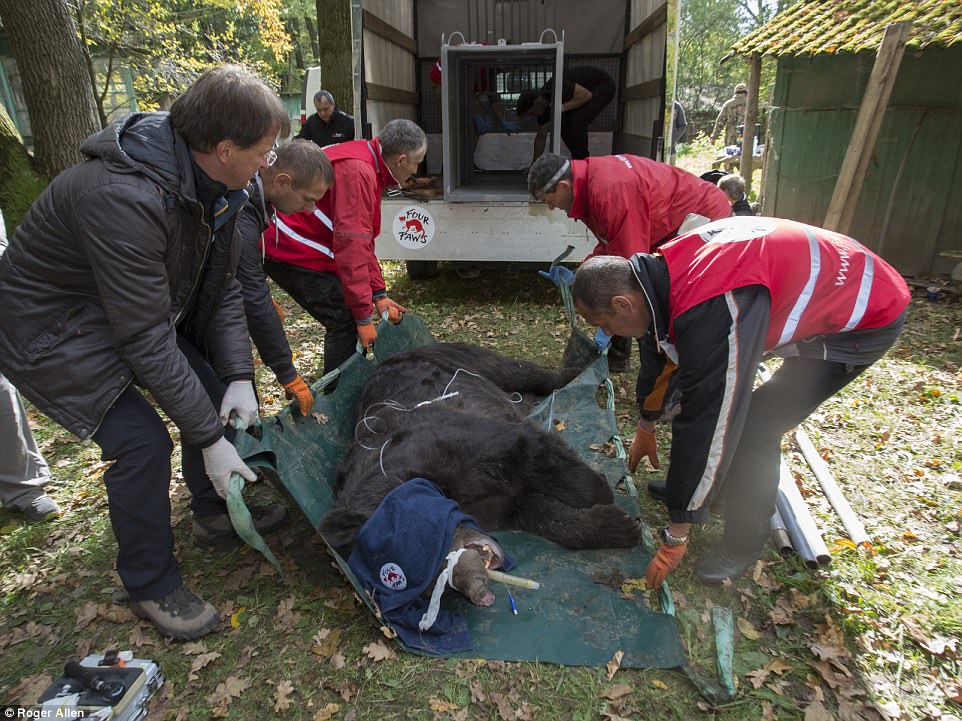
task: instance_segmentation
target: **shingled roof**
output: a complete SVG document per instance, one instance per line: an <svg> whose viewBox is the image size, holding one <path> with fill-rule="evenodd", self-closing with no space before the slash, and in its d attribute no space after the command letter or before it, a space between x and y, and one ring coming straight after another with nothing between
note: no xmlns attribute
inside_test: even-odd
<svg viewBox="0 0 962 721"><path fill-rule="evenodd" d="M907 47L917 49L931 45L946 47L962 41L962 3L958 0L802 0L776 16L767 24L738 40L733 46L734 54L790 55L853 52L878 49L886 24L910 19L914 25Z"/></svg>

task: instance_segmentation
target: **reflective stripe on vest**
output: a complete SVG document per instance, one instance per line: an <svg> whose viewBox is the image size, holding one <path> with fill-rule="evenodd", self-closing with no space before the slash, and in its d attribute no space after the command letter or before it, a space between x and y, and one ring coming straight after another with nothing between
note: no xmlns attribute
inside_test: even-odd
<svg viewBox="0 0 962 721"><path fill-rule="evenodd" d="M809 277L802 291L798 297L782 329L777 346L783 345L791 340L797 328L802 316L810 301L817 282L821 264L819 244L811 230L806 227L805 233L808 240L810 255L810 270Z"/></svg>
<svg viewBox="0 0 962 721"><path fill-rule="evenodd" d="M334 255L333 251L327 247L321 244L311 240L299 234L287 225L279 216L276 220L276 227L288 237L293 240L316 250L333 259Z"/></svg>

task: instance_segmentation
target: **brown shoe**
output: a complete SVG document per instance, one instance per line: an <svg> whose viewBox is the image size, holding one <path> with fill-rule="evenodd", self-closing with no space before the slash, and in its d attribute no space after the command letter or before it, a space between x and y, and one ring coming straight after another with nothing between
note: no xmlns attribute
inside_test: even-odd
<svg viewBox="0 0 962 721"><path fill-rule="evenodd" d="M213 606L202 599L185 586L181 585L165 597L159 599L141 600L128 600L128 606L138 617L146 619L153 623L164 636L179 640L190 640L198 638L214 630L220 624L220 614Z"/></svg>

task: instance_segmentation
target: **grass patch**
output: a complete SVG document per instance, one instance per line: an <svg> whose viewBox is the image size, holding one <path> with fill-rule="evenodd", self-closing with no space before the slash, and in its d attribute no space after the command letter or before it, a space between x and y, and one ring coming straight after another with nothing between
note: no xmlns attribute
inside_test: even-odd
<svg viewBox="0 0 962 721"><path fill-rule="evenodd" d="M173 525L186 583L223 612L225 630L194 643L169 643L110 601L122 590L113 568L115 550L101 478L104 468L95 445L80 443L31 409L36 436L55 474L52 492L65 511L53 524L26 525L14 514L0 511L0 701L24 699L59 673L65 660L116 646L159 662L169 682L153 701L149 718L176 721L222 717L242 719L601 719L880 719L898 710L902 718L929 719L959 717L959 638L962 633L962 562L959 550L962 492L959 301L932 303L914 298L907 328L897 348L844 392L824 404L804 425L868 529L877 549L874 557L835 542L845 534L790 438L783 448L834 553L829 570L810 572L796 559L768 556L750 576L727 588L704 588L691 577L692 559L721 532L718 520L694 532L691 553L671 579L681 635L698 670L713 674L714 644L708 620L712 604L730 607L738 620L735 660L739 697L725 708L710 709L683 675L661 670L619 670L609 682L605 669L473 660L443 660L405 654L383 636L301 516L269 540L289 576L284 582L254 553L243 547L217 553L192 545L187 491L179 477L172 485ZM554 288L526 265L482 270L477 278L465 278L444 265L438 278L425 284L408 281L397 264L384 264L393 297L420 315L440 340L470 342L546 364L557 363L568 335L568 324ZM280 294L298 367L310 382L320 376L322 331L290 301ZM635 358L631 372L615 378L617 426L627 442L633 435ZM268 368L257 368L266 414L275 412L287 401ZM641 502L649 526L663 524L664 510L642 493ZM247 500L262 503L281 497L270 485L252 485ZM662 453L667 456L668 429L659 429ZM639 486L658 473L640 473Z"/></svg>

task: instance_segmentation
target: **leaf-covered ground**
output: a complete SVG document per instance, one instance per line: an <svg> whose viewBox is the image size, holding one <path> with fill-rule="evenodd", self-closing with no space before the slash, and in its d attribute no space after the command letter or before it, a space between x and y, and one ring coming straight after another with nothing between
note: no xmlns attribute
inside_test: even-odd
<svg viewBox="0 0 962 721"><path fill-rule="evenodd" d="M101 479L104 469L94 445L82 444L31 409L36 435L57 479L50 490L64 508L63 516L51 523L26 526L15 514L0 511L0 703L29 702L59 673L66 660L117 646L161 663L168 684L152 701L149 719L509 719L806 719L957 719L961 714L962 559L959 545L962 516L961 302L944 294L936 304L916 296L905 333L892 353L803 424L866 526L876 552L872 556L846 542L844 531L790 438L783 451L834 553L831 567L816 572L773 553L731 588L707 589L691 577L691 561L719 531L718 522L695 533L689 557L671 577L679 627L696 668L713 674L713 642L708 621L711 605L731 607L737 619L735 662L738 700L723 708L710 708L685 677L673 672L559 667L536 664L433 659L405 654L385 638L332 563L306 521L295 511L291 525L269 538L289 577L283 582L258 555L240 546L226 552L208 552L192 545L186 491L176 470L171 492L178 552L187 583L222 611L222 631L191 643L168 642L111 600L122 591L113 568L114 546ZM393 295L424 319L440 340L468 341L547 364L558 362L568 332L555 289L528 267L485 269L471 279L444 267L440 278L416 285L388 265ZM311 381L320 364L321 332L293 303L281 296L298 366ZM633 436L632 372L616 377L617 419L625 442ZM284 393L263 367L258 378L268 413L280 409ZM653 528L664 522L663 510L643 496L646 519ZM259 483L247 491L249 502L280 497L271 487ZM668 447L668 429L659 430L662 449Z"/></svg>

